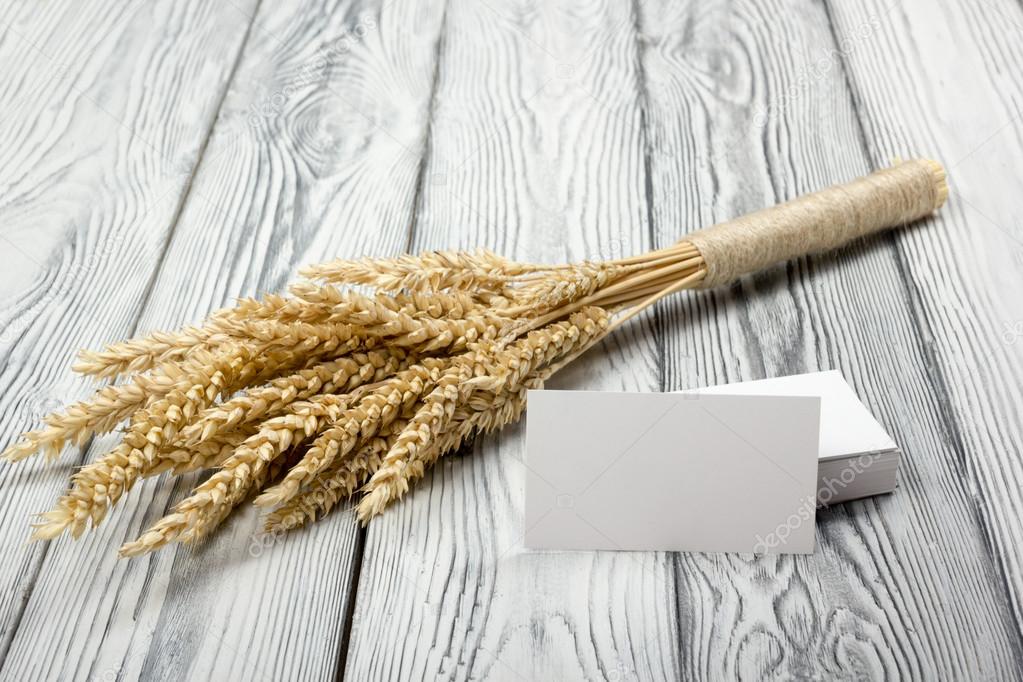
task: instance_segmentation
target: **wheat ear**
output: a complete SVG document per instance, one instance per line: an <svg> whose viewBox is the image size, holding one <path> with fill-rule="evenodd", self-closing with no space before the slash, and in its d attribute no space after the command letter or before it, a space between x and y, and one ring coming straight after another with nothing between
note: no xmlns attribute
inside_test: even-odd
<svg viewBox="0 0 1023 682"><path fill-rule="evenodd" d="M261 478L268 465L295 444L314 434L331 419L335 419L349 406L350 398L346 396L323 395L291 406L288 414L264 422L258 432L243 443L224 462L217 472L194 490L192 495L176 505L173 511L140 536L137 541L125 544L120 551L123 556L133 556L150 551L176 539L181 535L198 527L211 525L203 519L220 519L243 499Z"/></svg>
<svg viewBox="0 0 1023 682"><path fill-rule="evenodd" d="M255 387L203 412L181 434L181 441L191 447L203 442L225 429L233 429L239 425L278 415L291 403L323 393L345 393L367 383L377 382L407 367L415 359L399 349L383 349L355 354L324 363L272 381L268 385Z"/></svg>
<svg viewBox="0 0 1023 682"><path fill-rule="evenodd" d="M268 489L254 501L259 506L276 506L288 500L300 490L303 485L329 466L337 459L350 453L361 440L372 436L399 416L403 410L416 403L423 394L435 384L445 367L445 361L427 359L421 364L399 373L368 394L327 428L321 436L305 454L288 472L280 483Z"/></svg>

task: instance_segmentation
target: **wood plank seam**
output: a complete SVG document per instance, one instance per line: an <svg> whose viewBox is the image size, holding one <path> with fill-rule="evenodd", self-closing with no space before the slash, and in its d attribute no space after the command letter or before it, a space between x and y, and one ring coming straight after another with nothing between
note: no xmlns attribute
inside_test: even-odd
<svg viewBox="0 0 1023 682"><path fill-rule="evenodd" d="M644 0L633 0L631 4L636 65L637 92L640 134L643 146L643 183L647 215L647 235L651 248L659 248L659 236L664 228L658 226L654 202L653 154L649 121L649 112L651 104L644 57L647 50L643 39L642 24L642 7ZM663 301L652 307L649 313L651 330L653 337L652 344L657 354L657 390L664 393L667 386L667 343L665 339L665 327L667 323L662 311L663 307L671 303ZM675 636L680 651L684 645L682 638L683 627L681 603L677 596L681 582L679 561L670 560L670 594L675 625ZM672 652L672 664L676 673L682 673L676 653ZM646 570L645 563L640 562L642 568Z"/></svg>
<svg viewBox="0 0 1023 682"><path fill-rule="evenodd" d="M204 160L211 136L218 120L228 92L236 76L251 34L253 23L263 0L255 0L254 10L244 31L238 50L219 96L205 134L200 144L196 159L189 172L178 204L172 218L172 222L159 254L147 285L131 335L137 334L137 326L149 304L153 289L182 215L185 206L192 194L194 179ZM213 203L196 190L195 195L207 202ZM245 12L239 12L245 16Z"/></svg>
<svg viewBox="0 0 1023 682"><path fill-rule="evenodd" d="M651 245L656 244L659 231L654 213L654 196L652 159L653 155L649 128L648 113L650 106L650 100L644 60L645 51L641 28L641 7L644 0L633 0L631 4L633 25L633 33L635 37L637 93L640 118L639 123L640 133L643 143L643 181L645 200L647 207L647 235ZM657 360L658 368L658 390L662 392L666 389L665 345L663 339L664 320L661 311L662 305L658 304L652 307L650 325L655 337L654 344L659 356Z"/></svg>
<svg viewBox="0 0 1023 682"><path fill-rule="evenodd" d="M404 251L409 254L413 248L416 230L422 209L423 191L430 154L432 137L432 126L436 104L440 70L441 56L444 44L448 2L445 1L442 11L438 36L434 50L434 66L423 138L422 154L419 163L405 247ZM339 682L345 678L349 649L360 582L365 554L368 527L360 526L357 531L353 569L345 612L335 678Z"/></svg>
<svg viewBox="0 0 1023 682"><path fill-rule="evenodd" d="M251 32L251 21L246 27L227 78L223 82L222 89L200 145L195 161L190 169L177 206L174 211L168 231L153 267L134 322L131 328L131 335L134 335L147 305L154 285L185 205L191 192L192 182L202 161L227 93L236 73ZM5 660L9 649L18 631L28 603L35 589L39 574L51 547L51 543L45 543L33 567L32 574L15 613L12 618L12 626L0 644L0 670ZM79 449L77 462L81 465L87 463L85 459L94 441L93 436ZM131 130L132 137L142 141L158 155L163 156L152 144ZM34 48L42 55L42 50L33 44ZM165 194L152 203L158 204ZM99 109L112 116L97 103ZM255 0L257 9L262 0ZM126 126L124 122L118 120L119 125Z"/></svg>
<svg viewBox="0 0 1023 682"><path fill-rule="evenodd" d="M941 369L941 359L922 340L933 337L933 331L922 314L922 294L912 281L910 270L902 240L898 233L892 232L884 238L892 249L912 316L911 322L917 333L917 344L930 387L938 397L939 414L949 438L950 446L956 455L958 468L965 473L968 467L965 441L958 421L951 410L951 396L946 379ZM841 43L831 6L832 0L824 0L823 8L845 87L848 92L855 116L856 129L864 158L869 166L876 167L885 161L876 159L870 148L863 120L864 114L860 96L849 76L848 55L840 47ZM1011 585L1004 563L998 560L993 531L977 497L966 495L976 523L984 532L984 545L987 549L990 568L995 571L1008 603L1012 603ZM1011 608L1010 612L1017 637L1014 642L1018 661L1023 659L1023 622L1018 608Z"/></svg>

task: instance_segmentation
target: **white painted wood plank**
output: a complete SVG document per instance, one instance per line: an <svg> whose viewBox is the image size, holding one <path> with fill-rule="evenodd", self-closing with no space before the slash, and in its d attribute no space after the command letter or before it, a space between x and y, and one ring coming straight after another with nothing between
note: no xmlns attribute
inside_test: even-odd
<svg viewBox="0 0 1023 682"><path fill-rule="evenodd" d="M0 443L5 445L63 402L87 396L94 388L70 375L70 365L79 346L99 346L132 331L226 86L247 26L244 18L209 1L146 3L102 2L7 3L0 11L0 104L3 124L0 128L0 301ZM0 628L3 632L0 659L9 646L47 550L46 544L27 545L29 513L45 510L65 486L77 453L50 467L40 462L0 465L0 554ZM63 652L40 654L42 667L51 665Z"/></svg>
<svg viewBox="0 0 1023 682"><path fill-rule="evenodd" d="M398 252L415 221L417 248L483 245L537 260L611 256L648 247L648 219L659 243L705 224L886 164L890 156L937 152L952 168L953 197L939 221L896 237L897 251L881 240L754 278L731 291L692 296L661 306L660 345L646 320L569 371L557 385L655 390L838 366L910 453L901 491L889 498L848 505L821 515L818 555L801 561L653 555L529 555L521 552L520 431L512 428L448 464L370 529L348 672L352 679L405 676L607 678L876 676L1010 679L1019 676L1019 429L1018 254L1013 169L1019 166L1018 81L1004 63L1018 60L1019 8L999 0L979 5L828 7L840 41L831 38L821 5L756 2L640 6L641 56L625 8L478 7L455 1L449 11L432 148L419 216L412 218L417 158L441 9L397 4L380 18L378 44L370 36L324 78L309 75L309 56L362 20L349 3L264 9L141 323L146 330L192 320L240 293L279 288L297 263L337 254ZM51 4L2 33L0 54L53 45L52 54L0 75L5 113L1 248L24 250L3 272L4 330L4 439L31 425L21 406L86 391L65 379L73 348L123 336L131 329L198 149L179 146L211 117L246 15L226 7L213 66L198 65L212 47L153 48L154 27L122 39L113 9ZM355 538L349 517L339 514L277 546L253 542L254 514L235 519L208 547L131 563L114 560L113 549L161 513L169 498L150 484L130 495L101 531L78 544L20 547L26 505L46 506L63 484L68 467L3 467L5 535L10 556L4 601L9 642L24 597L29 603L2 677L325 678L337 664ZM142 90L165 63L174 63L196 110ZM97 136L86 105L140 116L107 142ZM66 40L67 25L90 24L110 29ZM141 147L131 131L153 130L153 147ZM166 207L155 194L159 179L168 179ZM647 216L645 164L655 210ZM200 15L187 4L180 21ZM147 198L158 208L138 216Z"/></svg>
<svg viewBox="0 0 1023 682"><path fill-rule="evenodd" d="M141 331L189 323L238 296L280 289L300 264L334 257L404 252L419 174L441 14L437 3L308 0L294 4L263 3L140 322ZM153 480L130 492L101 528L76 544L64 538L50 547L2 673L5 678L193 680L330 680L337 675L357 537L353 516L341 511L308 530L278 540L260 538L257 514L250 508L232 520L203 547L169 549L147 558L128 561L116 558L117 546L150 525L196 481L191 477L173 487ZM249 21L242 8L227 4L236 22ZM95 457L111 444L109 438L89 451Z"/></svg>
<svg viewBox="0 0 1023 682"><path fill-rule="evenodd" d="M668 679L677 677L675 614L670 561L664 554L530 553L522 549L522 428L510 427L476 445L473 453L444 460L399 504L369 525L346 673L353 680L426 679ZM515 2L496 4L454 0L447 6L436 107L433 113L427 178L414 241L416 249L485 246L517 258L544 261L605 257L649 247L634 35L629 5L612 2L586 2L567 7ZM656 391L660 381L658 359L648 328L616 337L556 383L560 386Z"/></svg>
<svg viewBox="0 0 1023 682"><path fill-rule="evenodd" d="M872 1L855 7L828 3L838 34L847 40L871 15L884 18L844 55L855 100L863 120L864 144L873 165L909 150L928 150L945 163L950 173L951 200L933 229L904 232L897 237L898 257L907 282L910 307L922 334L928 373L948 425L956 476L972 497L983 528L984 551L996 564L995 578L1005 583L1018 637L1023 633L1023 468L1019 452L1023 451L1023 341L1023 232L1020 228L1023 206L1018 189L1018 170L1023 164L1023 80L1015 66L1023 55L1023 10L1018 3L995 0L981 3L904 3L891 7Z"/></svg>
<svg viewBox="0 0 1023 682"><path fill-rule="evenodd" d="M819 550L811 557L748 561L742 557L678 555L682 661L687 676L698 678L1011 678L1017 675L1018 638L997 569L984 545L977 505L960 478L940 396L935 391L898 257L887 237L756 276L731 289L689 296L664 306L668 386L675 388L839 367L906 451L901 488L893 495L822 511L818 521ZM777 2L712 3L643 3L640 24L650 47L642 54L648 86L655 232L664 243L695 227L737 215L869 171L854 111L824 9L818 5ZM927 234L938 227L933 224L909 232Z"/></svg>

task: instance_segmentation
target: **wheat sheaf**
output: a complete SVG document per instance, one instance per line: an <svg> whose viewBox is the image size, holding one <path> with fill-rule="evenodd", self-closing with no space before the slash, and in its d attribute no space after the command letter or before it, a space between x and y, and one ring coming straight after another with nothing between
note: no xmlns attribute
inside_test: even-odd
<svg viewBox="0 0 1023 682"><path fill-rule="evenodd" d="M116 343L99 352L83 351L74 371L109 383L87 399L44 418L41 428L25 433L2 453L9 462L36 454L55 459L69 443L80 447L94 436L122 428L120 443L74 473L69 490L33 523L35 539L52 539L68 531L74 538L98 524L141 478L209 470L213 472L163 518L119 551L124 556L139 556L173 542L193 542L209 535L236 507L249 499L266 511L266 531L292 530L314 521L355 496L357 517L364 524L405 495L433 464L475 437L517 420L525 409L527 390L542 388L548 377L653 303L678 290L721 285L782 260L835 248L857 237L920 219L937 209L948 195L944 172L936 161L910 161L698 232L669 247L618 260L551 265L514 262L488 251L431 252L416 256L338 260L305 268L287 294L240 300L235 307L214 312L203 324Z"/></svg>

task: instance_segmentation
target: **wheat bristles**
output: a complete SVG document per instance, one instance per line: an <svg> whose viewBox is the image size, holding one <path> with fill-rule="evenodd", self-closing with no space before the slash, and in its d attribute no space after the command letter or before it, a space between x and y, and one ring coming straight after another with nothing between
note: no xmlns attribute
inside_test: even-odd
<svg viewBox="0 0 1023 682"><path fill-rule="evenodd" d="M400 433L408 423L408 419L399 418L375 436L362 442L357 450L348 457L338 460L318 474L300 494L293 497L267 515L264 521L264 532L271 533L294 529L327 514L340 502L350 497L381 464L383 455L391 448Z"/></svg>
<svg viewBox="0 0 1023 682"><path fill-rule="evenodd" d="M502 394L517 395L524 378L537 372L542 364L586 346L607 324L607 315L602 309L590 308L573 315L567 322L553 324L530 333L510 348L492 350L448 371L386 455L383 463L364 487L365 494L358 507L358 516L364 523L409 491L411 482L422 477L426 469L446 450L457 445L468 434L456 432L441 444L437 439L447 430L459 406L469 401L472 391L488 386L495 396L475 413L482 416L479 423L463 417L464 428L491 428L514 413L513 407L507 413L490 411ZM474 384L466 381L472 372L472 361L506 370L502 375L490 374L487 382Z"/></svg>
<svg viewBox="0 0 1023 682"><path fill-rule="evenodd" d="M287 414L264 422L257 433L246 440L223 463L218 471L194 490L192 495L176 505L173 512L159 521L136 541L123 546L121 552L123 556L133 556L171 542L184 533L198 529L208 530L245 497L259 480L269 464L295 444L315 433L329 420L337 417L349 406L349 399L343 396L321 395L311 400L291 406Z"/></svg>
<svg viewBox="0 0 1023 682"><path fill-rule="evenodd" d="M141 375L134 377L130 383L102 388L90 399L73 404L65 412L48 415L44 420L47 425L46 429L26 433L21 441L4 452L2 456L12 461L22 459L40 450L50 459L59 454L62 444L68 440L82 446L90 437L111 431L121 422L144 407L152 410L152 405L176 391L186 393L198 387L216 386L218 391L249 380L253 373L235 372L226 377L223 372L231 372L230 367L251 355L242 349L232 357L226 357L227 353L216 355L202 353L181 364L165 363L156 368L153 375ZM252 370L247 365L242 370Z"/></svg>
<svg viewBox="0 0 1023 682"><path fill-rule="evenodd" d="M422 453L430 448L437 436L447 428L460 397L472 372L471 361L465 361L450 368L440 377L432 391L425 398L421 407L399 435L391 449L387 453L382 464L364 487L365 495L357 508L360 518L374 515L380 511L393 499L400 498L408 489L408 480L421 477L423 472Z"/></svg>
<svg viewBox="0 0 1023 682"><path fill-rule="evenodd" d="M382 292L422 291L437 292L448 290L501 292L512 277L534 271L537 267L513 262L482 249L475 252L429 252L414 256L407 255L391 259L338 260L333 262L304 268L301 273L305 278L337 283L370 285Z"/></svg>
<svg viewBox="0 0 1023 682"><path fill-rule="evenodd" d="M327 363L302 375L314 379L326 369L333 369L324 383L316 383L301 390L278 392L276 402L254 402L238 397L225 404L238 403L250 406L256 414L235 415L239 407L228 410L226 419L218 421L221 413L217 407L212 414L193 422L190 429L199 429L200 437L189 440L187 430L178 434L178 428L196 417L196 413L210 403L223 388L232 386L235 379L247 370L251 374L259 374L259 364L242 348L235 354L227 354L206 368L206 372L192 375L189 391L183 392L175 390L137 414L123 442L112 451L73 474L71 490L59 499L54 509L43 516L48 522L37 524L36 537L52 537L68 527L75 538L83 532L90 520L94 528L100 523L111 506L140 479L168 470L178 472L200 468L211 460L211 454L204 452L198 457L182 461L182 453L188 452L176 444L182 442L193 451L223 431L236 428L268 414L277 415L291 402L340 388L350 391L362 384L389 376L407 361L405 354L379 351L361 354L333 363ZM288 380L275 380L279 386Z"/></svg>
<svg viewBox="0 0 1023 682"><path fill-rule="evenodd" d="M267 490L254 501L259 506L275 506L288 500L307 482L328 467L339 457L343 457L355 447L359 440L373 436L379 429L388 425L437 381L443 368L440 362L427 360L404 371L400 372L364 397L327 429L306 453L304 457L291 468L281 482Z"/></svg>
<svg viewBox="0 0 1023 682"><path fill-rule="evenodd" d="M270 416L275 416L293 402L306 399L321 393L342 393L350 391L363 384L376 382L406 368L413 357L398 349L383 349L360 353L319 364L291 375L273 380L267 385L254 388L203 412L181 434L182 441L190 446L199 444L223 430Z"/></svg>

